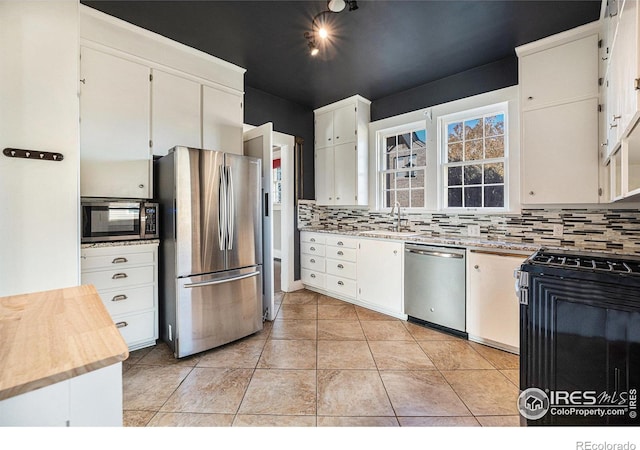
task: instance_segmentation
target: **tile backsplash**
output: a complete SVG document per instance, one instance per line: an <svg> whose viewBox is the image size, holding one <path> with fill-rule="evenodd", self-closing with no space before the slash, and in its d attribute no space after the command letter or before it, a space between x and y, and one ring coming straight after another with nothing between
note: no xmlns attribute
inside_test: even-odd
<svg viewBox="0 0 640 450"><path fill-rule="evenodd" d="M480 225L480 238L508 242L528 243L542 246L576 248L595 251L613 251L617 253L640 254L640 209L611 209L603 208L577 209L524 209L518 214L485 214L403 213L402 229L427 233L435 237L446 236L469 236L469 225ZM317 206L314 201L299 200L298 209L298 228L310 227L335 230L360 231L375 229L393 229L394 217L385 212L374 212L364 208L344 208Z"/></svg>

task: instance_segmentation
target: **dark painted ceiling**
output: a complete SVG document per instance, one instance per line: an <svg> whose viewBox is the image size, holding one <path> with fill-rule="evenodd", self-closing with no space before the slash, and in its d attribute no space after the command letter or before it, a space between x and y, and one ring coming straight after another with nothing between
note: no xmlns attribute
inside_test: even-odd
<svg viewBox="0 0 640 450"><path fill-rule="evenodd" d="M469 1L393 0L358 0L358 10L322 15L331 21L331 41L313 58L309 54L304 32L311 30L312 17L327 8L327 1L95 1L81 0L82 3L240 66L246 68L245 85L314 108L330 103L357 93L373 101L444 77L515 55L514 47L599 19L601 0L538 1L520 0L513 1L481 0Z"/></svg>

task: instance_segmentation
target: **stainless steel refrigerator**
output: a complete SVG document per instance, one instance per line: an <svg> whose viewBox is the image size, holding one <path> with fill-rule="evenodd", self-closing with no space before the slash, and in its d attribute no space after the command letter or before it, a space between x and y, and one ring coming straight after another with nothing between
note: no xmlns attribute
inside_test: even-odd
<svg viewBox="0 0 640 450"><path fill-rule="evenodd" d="M178 358L207 350L236 340L261 330L263 325L262 297L263 293L262 271L261 178L261 159L215 151L175 146L167 155L155 161L156 195L160 204L161 227L160 262L160 335Z"/></svg>

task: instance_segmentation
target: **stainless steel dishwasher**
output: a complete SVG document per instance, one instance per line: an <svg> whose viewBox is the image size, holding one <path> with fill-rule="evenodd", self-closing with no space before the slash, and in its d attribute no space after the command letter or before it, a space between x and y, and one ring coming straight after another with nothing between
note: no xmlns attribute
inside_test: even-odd
<svg viewBox="0 0 640 450"><path fill-rule="evenodd" d="M466 250L462 248L444 247L410 243L405 245L405 276L404 280L405 298L405 312L412 321L434 326L466 337Z"/></svg>

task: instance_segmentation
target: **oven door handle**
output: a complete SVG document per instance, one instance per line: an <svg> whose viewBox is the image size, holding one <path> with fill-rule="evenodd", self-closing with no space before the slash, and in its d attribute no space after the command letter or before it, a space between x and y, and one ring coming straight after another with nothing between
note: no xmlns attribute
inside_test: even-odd
<svg viewBox="0 0 640 450"><path fill-rule="evenodd" d="M464 258L464 254L453 253L449 253L437 251L427 250L422 250L410 249L408 248L404 250L409 253L413 253L427 256L431 256L447 258L461 259Z"/></svg>

